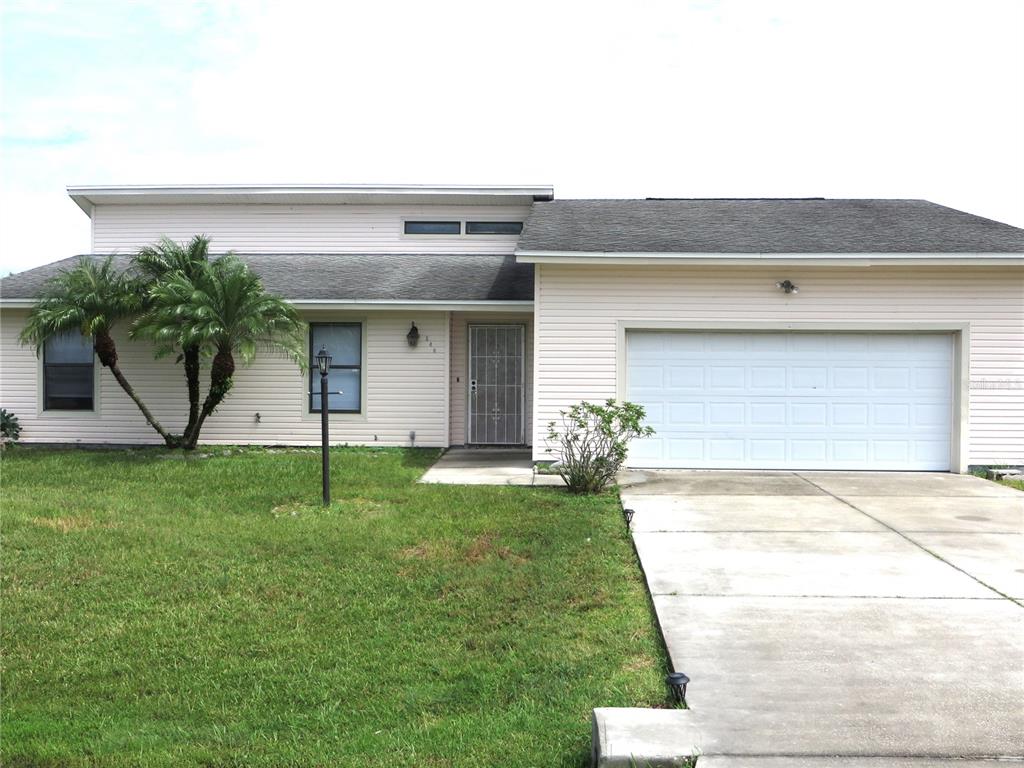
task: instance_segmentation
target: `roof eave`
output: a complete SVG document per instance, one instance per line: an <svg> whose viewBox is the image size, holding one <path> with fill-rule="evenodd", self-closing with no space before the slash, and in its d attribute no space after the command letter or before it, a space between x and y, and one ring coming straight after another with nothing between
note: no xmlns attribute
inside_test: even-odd
<svg viewBox="0 0 1024 768"><path fill-rule="evenodd" d="M826 266L919 265L1024 265L1024 253L983 252L973 253L938 253L934 252L902 253L724 253L554 251L518 249L514 252L518 262L529 263L568 264L611 264L647 265L666 264L721 265L792 264Z"/></svg>
<svg viewBox="0 0 1024 768"><path fill-rule="evenodd" d="M554 199L554 188L550 185L419 185L413 184L391 185L350 184L258 185L75 185L67 187L67 194L90 216L96 204L132 204L154 199L166 200L228 202L235 198L278 200L300 203L311 198L330 199L343 203L347 199L377 199L438 198L440 203L447 198L470 198L519 199L524 202L545 201Z"/></svg>
<svg viewBox="0 0 1024 768"><path fill-rule="evenodd" d="M284 299L298 310L312 311L357 309L364 310L390 310L455 311L471 310L483 312L522 311L532 311L534 304L533 300L423 300L401 299L373 300L351 299L299 299ZM28 309L33 307L37 300L24 298L0 298L0 307L7 309Z"/></svg>

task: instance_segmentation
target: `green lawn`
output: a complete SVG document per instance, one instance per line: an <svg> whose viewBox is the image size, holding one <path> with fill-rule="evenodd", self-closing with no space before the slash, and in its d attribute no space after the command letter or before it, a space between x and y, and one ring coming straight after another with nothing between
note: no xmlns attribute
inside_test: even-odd
<svg viewBox="0 0 1024 768"><path fill-rule="evenodd" d="M1024 478L1017 476L1013 477L1006 477L994 482L1019 490L1024 491ZM978 469L973 470L973 474L984 479L988 479L987 473L986 469Z"/></svg>
<svg viewBox="0 0 1024 768"><path fill-rule="evenodd" d="M1003 478L1000 482L1005 485L1012 488L1019 490L1024 491L1024 479L1016 478Z"/></svg>
<svg viewBox="0 0 1024 768"><path fill-rule="evenodd" d="M637 566L614 496L576 499L557 489L423 486L414 482L437 455L427 450L336 449L333 453L333 507L319 508L319 455L316 451L215 450L188 458L161 450L87 452L11 449L2 457L3 651L1 762L5 766L579 766L587 764L591 707L663 705L665 663Z"/></svg>

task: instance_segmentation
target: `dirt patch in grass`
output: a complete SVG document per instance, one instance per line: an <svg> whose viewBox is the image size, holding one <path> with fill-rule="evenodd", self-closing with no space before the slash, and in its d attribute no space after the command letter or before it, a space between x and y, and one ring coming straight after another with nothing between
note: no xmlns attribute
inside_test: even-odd
<svg viewBox="0 0 1024 768"><path fill-rule="evenodd" d="M95 521L91 518L86 516L63 516L54 518L42 517L35 517L31 518L31 522L38 526L49 528L64 534L76 531L86 530L97 525ZM105 525L101 527L109 528L113 526Z"/></svg>
<svg viewBox="0 0 1024 768"><path fill-rule="evenodd" d="M463 556L465 561L472 564L481 563L493 557L516 564L526 562L529 558L514 552L506 546L497 546L494 541L495 535L486 532L476 537L466 549Z"/></svg>
<svg viewBox="0 0 1024 768"><path fill-rule="evenodd" d="M451 559L454 554L454 549L450 543L446 541L431 541L427 540L412 546L406 547L399 551L399 555L402 559L411 560Z"/></svg>
<svg viewBox="0 0 1024 768"><path fill-rule="evenodd" d="M495 533L483 533L473 538L470 543L459 551L453 544L447 541L423 541L415 545L403 548L399 552L399 558L407 560L430 560L441 559L461 562L472 565L478 565L493 559L497 559L517 564L525 563L531 558L515 552L507 546L497 544Z"/></svg>
<svg viewBox="0 0 1024 768"><path fill-rule="evenodd" d="M658 663L653 656L645 653L641 653L628 660L622 667L623 671L632 673L647 670L651 670L655 669Z"/></svg>
<svg viewBox="0 0 1024 768"><path fill-rule="evenodd" d="M297 516L304 511L309 509L309 505L301 502L290 502L274 506L271 510L271 514L276 518L290 516Z"/></svg>

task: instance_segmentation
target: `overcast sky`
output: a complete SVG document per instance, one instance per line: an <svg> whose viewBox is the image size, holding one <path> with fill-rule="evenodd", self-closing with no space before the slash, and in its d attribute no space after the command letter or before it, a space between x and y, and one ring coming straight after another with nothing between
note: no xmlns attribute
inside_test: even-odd
<svg viewBox="0 0 1024 768"><path fill-rule="evenodd" d="M1024 227L1024 3L1019 0L869 0L634 2L353 2L63 2L0 0L0 275L90 250L88 219L66 195L66 185L157 183L551 183L558 197L714 197L795 196L924 198Z"/></svg>

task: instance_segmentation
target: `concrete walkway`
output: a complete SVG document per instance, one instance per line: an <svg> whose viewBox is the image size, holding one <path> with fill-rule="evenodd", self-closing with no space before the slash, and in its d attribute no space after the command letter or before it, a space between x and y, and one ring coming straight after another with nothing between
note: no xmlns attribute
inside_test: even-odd
<svg viewBox="0 0 1024 768"><path fill-rule="evenodd" d="M674 665L692 678L688 697L699 736L683 735L701 757L698 768L950 765L948 759L973 759L956 765L980 765L992 758L1020 758L1024 752L1024 494L978 478L946 474L806 472L801 473L665 472L629 473L623 503L634 510L633 535Z"/></svg>
<svg viewBox="0 0 1024 768"><path fill-rule="evenodd" d="M530 449L453 448L446 451L440 458L420 479L421 483L468 485L560 486L564 483L558 475L539 475L535 473Z"/></svg>

